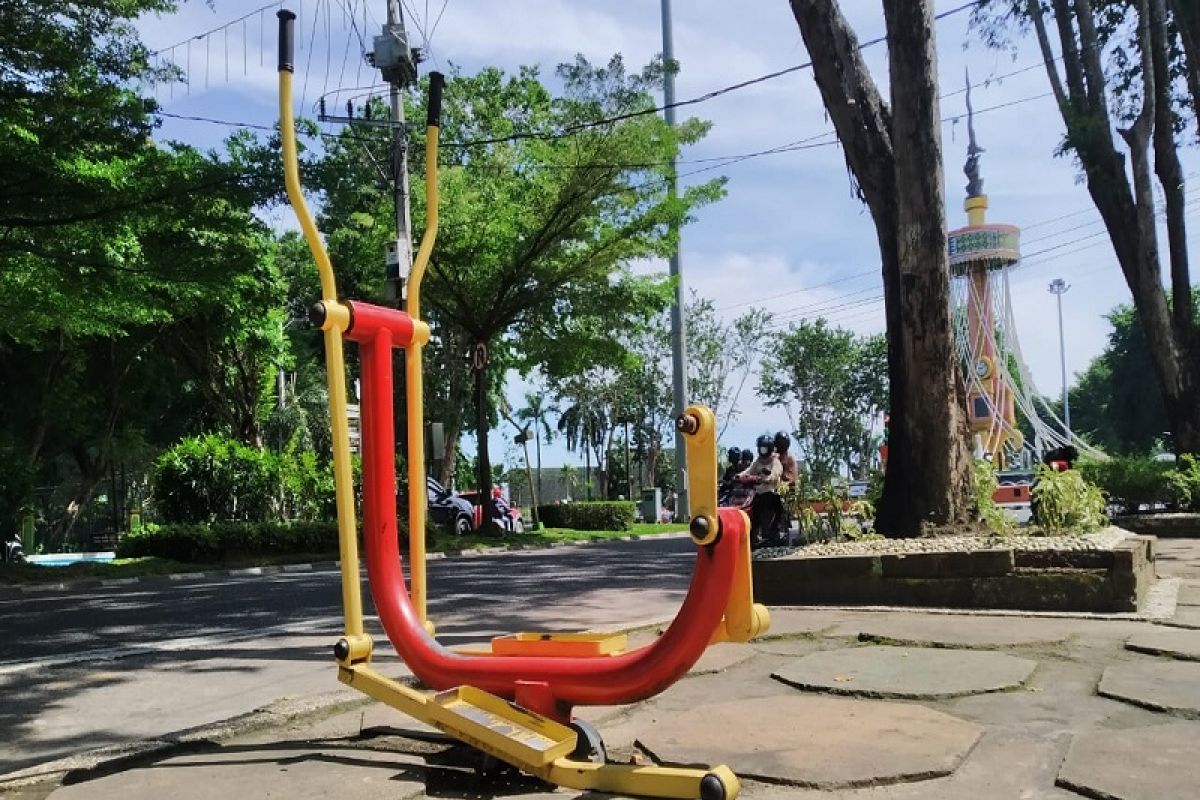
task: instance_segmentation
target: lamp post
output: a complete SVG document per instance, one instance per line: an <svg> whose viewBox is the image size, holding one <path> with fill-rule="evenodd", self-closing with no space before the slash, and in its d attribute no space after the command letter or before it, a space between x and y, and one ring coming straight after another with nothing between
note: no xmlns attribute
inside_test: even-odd
<svg viewBox="0 0 1200 800"><path fill-rule="evenodd" d="M669 259L669 275L676 280L674 302L671 308L671 322L673 405L674 416L679 417L687 406L687 347L683 318L685 295L680 242L677 228L672 227L675 238L675 248ZM675 72L677 68L674 57L671 0L661 0L664 74L664 116L668 126L675 127ZM677 500L674 520L687 522L690 518L687 490L687 470L685 436L678 430L675 434L675 459ZM674 199L677 193L677 179L675 159L673 155L670 160L668 187L669 196Z"/></svg>
<svg viewBox="0 0 1200 800"><path fill-rule="evenodd" d="M1065 344L1062 309L1062 295L1068 291L1071 286L1060 278L1056 278L1049 285L1049 291L1056 296L1057 300L1059 331L1063 407L1065 431L1069 443L1071 436L1071 426L1065 354Z"/></svg>

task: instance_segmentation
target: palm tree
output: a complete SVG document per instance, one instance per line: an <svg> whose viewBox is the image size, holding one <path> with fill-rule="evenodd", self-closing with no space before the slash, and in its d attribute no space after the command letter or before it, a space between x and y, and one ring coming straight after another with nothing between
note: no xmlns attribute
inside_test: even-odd
<svg viewBox="0 0 1200 800"><path fill-rule="evenodd" d="M585 458L585 477L584 486L589 502L591 499L591 453L596 450L600 469L601 495L606 496L606 478L602 465L599 460L606 438L608 423L603 407L592 398L586 396L581 387L576 387L581 390L571 397L573 404L561 412L557 427L564 436L567 449L572 452L581 448Z"/></svg>
<svg viewBox="0 0 1200 800"><path fill-rule="evenodd" d="M528 425L534 426L536 451L536 477L537 493L539 497L543 497L542 478L542 460L541 451L542 439L548 445L553 441L554 431L548 420L548 415L558 413L557 407L552 403L544 392L538 391L526 394L524 407L516 411L516 417Z"/></svg>

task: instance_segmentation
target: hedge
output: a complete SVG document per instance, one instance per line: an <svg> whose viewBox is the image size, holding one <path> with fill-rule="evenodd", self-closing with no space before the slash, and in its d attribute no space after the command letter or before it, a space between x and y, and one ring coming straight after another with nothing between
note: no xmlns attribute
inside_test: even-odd
<svg viewBox="0 0 1200 800"><path fill-rule="evenodd" d="M154 556L183 562L218 563L246 556L310 553L332 553L338 550L338 529L335 521L285 524L281 523L255 523L173 524L146 527L123 537L117 542L116 553L118 558Z"/></svg>
<svg viewBox="0 0 1200 800"><path fill-rule="evenodd" d="M1174 499L1169 477L1175 465L1169 462L1157 461L1147 456L1121 456L1105 461L1084 462L1079 465L1085 479L1101 488L1112 504L1119 506L1127 513L1135 513L1143 506L1152 507L1156 504L1169 504Z"/></svg>
<svg viewBox="0 0 1200 800"><path fill-rule="evenodd" d="M603 501L599 502L575 502L563 504L538 506L538 517L541 523L550 528L567 528L577 530L627 531L632 529L635 517L635 503L631 501Z"/></svg>

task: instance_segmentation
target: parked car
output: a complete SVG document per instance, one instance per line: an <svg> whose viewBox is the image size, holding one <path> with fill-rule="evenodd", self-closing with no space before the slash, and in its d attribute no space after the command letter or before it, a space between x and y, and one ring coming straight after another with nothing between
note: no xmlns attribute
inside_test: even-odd
<svg viewBox="0 0 1200 800"><path fill-rule="evenodd" d="M434 478L427 476L427 502L429 515L437 524L458 535L464 535L475 529L474 521L475 511L469 500L445 488Z"/></svg>

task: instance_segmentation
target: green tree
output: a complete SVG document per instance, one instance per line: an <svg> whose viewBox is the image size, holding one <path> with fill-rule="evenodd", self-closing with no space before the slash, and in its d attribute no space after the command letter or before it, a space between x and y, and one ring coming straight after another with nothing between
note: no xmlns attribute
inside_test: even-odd
<svg viewBox="0 0 1200 800"><path fill-rule="evenodd" d="M833 479L843 464L860 476L865 474L874 442L873 429L886 407L886 345L879 336L858 340L852 332L829 327L823 319L793 325L777 337L774 346L762 360L759 395L767 406L785 408L797 440L797 457L805 461L815 485L821 486Z"/></svg>
<svg viewBox="0 0 1200 800"><path fill-rule="evenodd" d="M509 364L528 369L540 366L551 379L579 372L594 363L613 363L624 351L611 332L626 328L664 305L666 287L659 281L636 277L624 266L631 260L667 254L672 244L671 225L685 221L691 209L720 195L721 181L712 181L670 198L665 190L669 156L703 136L709 126L693 119L671 129L656 115L646 114L601 127L580 127L597 118L648 111L654 107L652 92L662 80L660 64L630 76L619 56L599 68L580 58L557 69L564 91L555 98L528 67L510 78L495 70L451 78L447 86L443 133L448 142L489 142L447 149L441 175L445 194L439 243L425 293L444 324L466 333L474 375L475 430L482 476L488 467L487 433L492 420L490 378ZM533 138L509 139L519 129L549 134Z"/></svg>
<svg viewBox="0 0 1200 800"><path fill-rule="evenodd" d="M1195 113L1200 95L1200 53L1196 49L1197 15L1194 2L1153 0L992 0L976 12L976 21L990 43L1007 46L1010 30L1034 32L1066 130L1060 152L1074 155L1082 167L1088 190L1105 224L1132 298L1178 453L1200 453L1200 339L1195 335L1185 213L1185 178L1179 158L1179 141L1189 113L1200 131L1200 118ZM1156 184L1163 199L1168 250L1164 256L1158 244ZM1170 296L1163 284L1163 274L1169 275Z"/></svg>
<svg viewBox="0 0 1200 800"><path fill-rule="evenodd" d="M542 493L542 456L541 449L543 442L548 445L553 442L554 430L551 426L549 420L550 415L557 413L557 409L550 400L545 392L540 390L525 394L525 405L516 410L516 418L524 422L533 429L536 452L536 485L539 498Z"/></svg>
<svg viewBox="0 0 1200 800"><path fill-rule="evenodd" d="M752 309L728 323L720 319L711 300L700 297L693 291L685 310L684 322L688 348L689 370L688 385L690 398L711 408L718 417L718 438L739 414L738 404L749 377L771 339L767 330L773 315L763 309ZM660 329L662 337L668 336L669 326L664 324Z"/></svg>
<svg viewBox="0 0 1200 800"><path fill-rule="evenodd" d="M141 80L178 78L173 67L153 72L131 23L142 14L173 10L173 3L150 0L92 0L67 4L34 1L8 5L0 18L0 236L0 397L6 412L0 423L3 483L26 487L6 494L5 518L28 499L30 485L71 479L75 484L51 533L51 545L64 539L98 485L120 463L147 463L152 449L224 413L210 401L239 403L248 392L212 391L207 404L198 385L221 383L215 373L229 364L221 357L190 367L177 361L178 350L202 330L224 356L256 350L254 327L269 304L272 238L250 212L263 190L227 158L173 144L159 147L151 139L153 107L132 88ZM230 158L249 139L231 141ZM255 387L249 405L256 405L260 394Z"/></svg>
<svg viewBox="0 0 1200 800"><path fill-rule="evenodd" d="M450 76L443 105L440 233L423 294L434 337L427 352L427 407L445 421L448 452L456 449L463 419L473 418L482 475L488 472L487 432L496 421L495 406L506 369L542 370L551 381L623 357L624 349L611 332L628 329L669 302L669 288L663 279L637 277L624 266L632 260L667 254L673 225L686 221L691 210L720 196L722 181L710 181L669 199L666 191L669 156L705 135L708 125L692 119L672 129L654 114L652 92L661 82L661 65L655 64L637 74L627 74L619 56L598 68L580 58L558 68L559 95L548 90L532 67L509 76L497 69ZM345 295L378 297L382 285L379 253L392 234L392 211L387 177L376 166L388 162L383 135L347 131L311 169L324 200L322 223ZM420 176L412 184L414 227L419 231L426 209ZM411 147L413 175L423 175L423 148ZM587 124L600 117L629 114L630 118L601 127ZM414 96L410 115L418 115L422 99Z"/></svg>
<svg viewBox="0 0 1200 800"><path fill-rule="evenodd" d="M1170 428L1166 406L1156 380L1144 333L1135 310L1129 304L1114 308L1107 317L1112 325L1105 350L1093 360L1069 391L1073 428L1105 450L1114 453L1148 453ZM1196 318L1200 320L1200 291L1193 291L1193 304L1196 309Z"/></svg>

